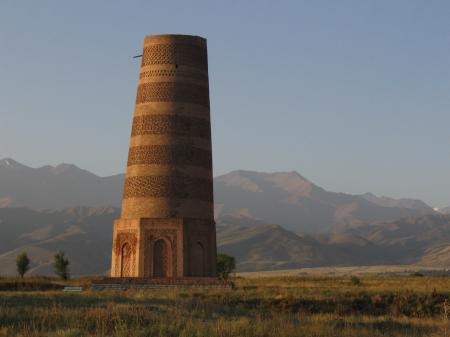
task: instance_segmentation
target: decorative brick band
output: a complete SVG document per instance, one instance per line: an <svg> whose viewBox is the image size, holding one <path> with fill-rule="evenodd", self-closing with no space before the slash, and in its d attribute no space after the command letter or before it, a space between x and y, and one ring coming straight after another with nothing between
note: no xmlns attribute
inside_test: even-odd
<svg viewBox="0 0 450 337"><path fill-rule="evenodd" d="M207 71L207 53L206 48L190 44L174 43L172 44L154 44L146 46L143 51L142 66L162 64L169 64L189 66L201 69Z"/></svg>
<svg viewBox="0 0 450 337"><path fill-rule="evenodd" d="M208 179L195 178L178 176L136 176L134 177L127 177L125 181L124 194L124 199L129 198L144 198L148 197L157 198L167 198L194 199L213 202L213 194L212 181Z"/></svg>
<svg viewBox="0 0 450 337"><path fill-rule="evenodd" d="M154 69L156 70L151 70L145 71L140 73L140 79L152 77L172 77L177 76L199 80L208 81L208 75L205 73L197 71L186 70L174 69Z"/></svg>
<svg viewBox="0 0 450 337"><path fill-rule="evenodd" d="M158 115L145 115L135 116L133 120L132 132L132 136L151 134L168 134L182 136L190 136L210 140L211 134L210 124L208 120L198 118L173 115Z"/></svg>
<svg viewBox="0 0 450 337"><path fill-rule="evenodd" d="M128 158L128 166L135 165L155 164L166 165L183 165L196 166L208 169L212 167L212 159L211 152L209 151L193 147L189 145L149 145L147 146L136 146L130 148Z"/></svg>
<svg viewBox="0 0 450 337"><path fill-rule="evenodd" d="M152 82L150 83L144 83L139 85L137 91L136 104L141 104L149 102L182 102L202 105L209 108L209 92L208 87L190 83L176 82Z"/></svg>

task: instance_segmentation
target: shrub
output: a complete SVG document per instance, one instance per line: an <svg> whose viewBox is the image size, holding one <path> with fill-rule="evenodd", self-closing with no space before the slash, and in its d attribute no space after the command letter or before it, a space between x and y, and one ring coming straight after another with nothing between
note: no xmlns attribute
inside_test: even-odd
<svg viewBox="0 0 450 337"><path fill-rule="evenodd" d="M230 273L234 271L236 267L235 258L231 256L224 254L218 254L217 259L217 272L218 276L222 279L226 279L229 277Z"/></svg>
<svg viewBox="0 0 450 337"><path fill-rule="evenodd" d="M25 274L29 269L30 260L29 259L26 252L25 251L17 255L16 259L16 263L17 271L19 274L21 278L23 278Z"/></svg>
<svg viewBox="0 0 450 337"><path fill-rule="evenodd" d="M68 259L68 258L65 257L65 253L61 251L54 255L54 268L55 274L59 276L61 279L66 280L69 278L69 271L68 267L70 263Z"/></svg>
<svg viewBox="0 0 450 337"><path fill-rule="evenodd" d="M351 276L350 280L353 285L359 285L361 284L361 280L356 276Z"/></svg>

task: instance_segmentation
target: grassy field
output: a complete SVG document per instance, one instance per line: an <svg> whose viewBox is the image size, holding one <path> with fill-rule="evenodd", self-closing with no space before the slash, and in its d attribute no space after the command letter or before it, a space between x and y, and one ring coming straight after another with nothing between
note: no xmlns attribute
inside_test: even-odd
<svg viewBox="0 0 450 337"><path fill-rule="evenodd" d="M184 289L108 291L97 292L88 290L78 293L63 293L60 288L65 284L48 278L33 278L23 282L9 278L0 278L0 337L73 336L209 336L259 336L301 336L316 337L347 336L362 337L393 336L450 336L450 277L388 276L335 277L291 276L289 277L235 278L235 290L205 289ZM88 286L89 278L71 280L68 284Z"/></svg>

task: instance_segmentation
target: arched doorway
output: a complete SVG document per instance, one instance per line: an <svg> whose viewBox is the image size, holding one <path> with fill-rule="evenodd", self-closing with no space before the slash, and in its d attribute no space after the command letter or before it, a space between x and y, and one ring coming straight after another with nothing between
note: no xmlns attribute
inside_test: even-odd
<svg viewBox="0 0 450 337"><path fill-rule="evenodd" d="M192 276L204 276L205 274L205 256L203 244L200 242L196 242L194 245L192 253L192 265L191 273L192 271Z"/></svg>
<svg viewBox="0 0 450 337"><path fill-rule="evenodd" d="M131 268L132 263L131 248L130 244L126 243L122 245L121 252L121 276L124 277L130 277L132 273L132 266Z"/></svg>
<svg viewBox="0 0 450 337"><path fill-rule="evenodd" d="M170 251L167 243L163 239L159 239L154 243L153 250L153 277L171 277L170 262Z"/></svg>

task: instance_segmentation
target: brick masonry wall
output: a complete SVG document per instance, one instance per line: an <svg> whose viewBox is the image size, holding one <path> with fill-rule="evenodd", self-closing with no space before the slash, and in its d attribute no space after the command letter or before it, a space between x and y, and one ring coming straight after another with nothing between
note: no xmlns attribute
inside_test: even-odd
<svg viewBox="0 0 450 337"><path fill-rule="evenodd" d="M121 217L114 225L114 242L112 252L112 277L151 277L161 273L168 278L190 276L215 276L216 244L213 205L212 159L207 50L206 40L200 37L183 35L158 35L145 37L141 67L138 83L135 109L132 126ZM181 227L174 228L173 223L179 223ZM152 220L152 226L147 225Z"/></svg>

